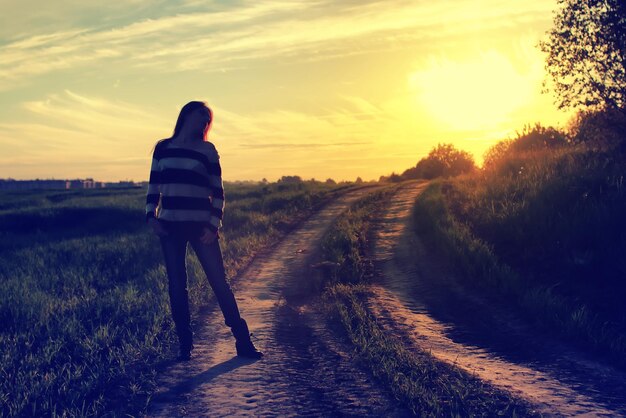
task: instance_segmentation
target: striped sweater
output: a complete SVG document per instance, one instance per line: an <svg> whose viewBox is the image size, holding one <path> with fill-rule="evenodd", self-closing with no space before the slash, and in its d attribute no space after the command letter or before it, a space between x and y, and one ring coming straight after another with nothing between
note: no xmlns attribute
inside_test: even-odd
<svg viewBox="0 0 626 418"><path fill-rule="evenodd" d="M196 222L205 226L215 233L222 225L224 202L224 194L219 156L215 147L211 142L205 142L194 145L194 149L184 148L172 145L170 140L165 140L157 143L153 155L146 201L146 221L152 217L168 221L175 221Z"/></svg>

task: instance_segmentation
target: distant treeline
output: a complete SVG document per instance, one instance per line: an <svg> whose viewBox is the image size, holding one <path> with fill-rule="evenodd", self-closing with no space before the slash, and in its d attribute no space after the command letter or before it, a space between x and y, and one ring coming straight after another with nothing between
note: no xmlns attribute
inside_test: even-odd
<svg viewBox="0 0 626 418"><path fill-rule="evenodd" d="M554 150L581 147L591 151L605 151L623 154L626 150L626 108L600 111L580 111L570 122L566 128L545 127L538 123L524 126L521 132L517 132L516 138L503 139L487 150L483 157L483 170L494 171L509 174L524 168L519 159L526 159L528 154L543 150ZM379 181L390 181L394 182L411 179L432 179L440 177L446 178L472 172L478 169L473 156L468 152L456 148L451 144L437 144L427 156L418 161L416 165L399 174L393 173L388 176L381 176Z"/></svg>
<svg viewBox="0 0 626 418"><path fill-rule="evenodd" d="M277 183L288 184L309 182L307 183L313 183L322 182L331 185L338 184L342 185L349 184L353 183L352 181L345 181L347 180L340 181L336 181L332 178L328 178L324 181L317 180L314 178L307 180L301 178L303 177L296 175L282 175L277 181ZM364 182L361 177L357 177L354 183L360 183ZM261 181L261 183L266 184L270 183L264 177Z"/></svg>

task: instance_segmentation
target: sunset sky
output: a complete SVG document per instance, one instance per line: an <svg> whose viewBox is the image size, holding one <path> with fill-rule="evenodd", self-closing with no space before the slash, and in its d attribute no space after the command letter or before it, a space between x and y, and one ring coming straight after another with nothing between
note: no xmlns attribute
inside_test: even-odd
<svg viewBox="0 0 626 418"><path fill-rule="evenodd" d="M487 147L532 123L563 126L572 114L557 110L550 95L541 93L545 58L536 46L551 26L556 0L336 1L277 1L126 0L105 2L69 0L2 0L0 11L0 178L92 178L105 181L148 179L152 146L158 139L170 136L180 107L190 100L205 100L215 113L209 138L220 152L224 180L275 180L282 175L299 175L304 178L352 180L359 176L368 181L412 166L439 142L448 142L473 153L479 163Z"/></svg>

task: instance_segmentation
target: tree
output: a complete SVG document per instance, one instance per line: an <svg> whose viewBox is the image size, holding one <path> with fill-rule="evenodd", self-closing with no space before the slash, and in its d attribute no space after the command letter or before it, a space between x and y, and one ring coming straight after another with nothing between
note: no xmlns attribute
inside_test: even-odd
<svg viewBox="0 0 626 418"><path fill-rule="evenodd" d="M488 170L492 170L496 169L505 158L510 154L511 150L511 146L514 141L513 139L506 139L498 142L492 146L484 153L483 158L483 169Z"/></svg>
<svg viewBox="0 0 626 418"><path fill-rule="evenodd" d="M394 172L391 172L393 173L389 176L388 180L392 182L399 182L403 180L402 177Z"/></svg>
<svg viewBox="0 0 626 418"><path fill-rule="evenodd" d="M440 176L444 175L445 167L444 163L437 159L431 158L430 156L420 160L415 166L415 170L412 174L416 176L415 178L433 179ZM411 172L406 174L411 175Z"/></svg>
<svg viewBox="0 0 626 418"><path fill-rule="evenodd" d="M300 176L296 175L291 176L287 175L283 175L280 179L277 180L278 183L302 183L302 180Z"/></svg>
<svg viewBox="0 0 626 418"><path fill-rule="evenodd" d="M626 113L618 110L609 109L601 111L581 110L570 120L569 129L569 134L573 142L578 143L583 142L593 146L597 146L601 148L609 148L614 145L626 145Z"/></svg>
<svg viewBox="0 0 626 418"><path fill-rule="evenodd" d="M553 89L558 97L556 102L559 108L576 108L581 106L592 110L619 109L624 110L626 106L626 3L622 0L557 0L560 7L555 13L554 25L549 34L549 39L538 44L542 51L547 53L546 70L553 83ZM548 84L544 80L544 88Z"/></svg>
<svg viewBox="0 0 626 418"><path fill-rule="evenodd" d="M432 149L427 156L421 159L415 166L404 171L401 176L404 179L431 179L442 176L448 177L470 172L476 168L473 157L469 152L458 150L451 144L438 144L438 146Z"/></svg>
<svg viewBox="0 0 626 418"><path fill-rule="evenodd" d="M488 170L496 170L502 172L515 172L519 171L519 166L523 154L535 152L543 152L560 148L568 145L569 141L566 133L552 127L544 127L539 122L533 126L525 124L521 132L517 131L517 138L501 140L490 148L483 154L483 169Z"/></svg>
<svg viewBox="0 0 626 418"><path fill-rule="evenodd" d="M517 131L517 136L511 144L511 150L520 152L545 149L552 148L552 149L561 147L567 145L568 141L566 134L553 127L543 127L540 123L536 123L534 126L526 125L525 124L521 132Z"/></svg>
<svg viewBox="0 0 626 418"><path fill-rule="evenodd" d="M439 163L443 166L442 174L445 176L455 176L460 174L469 172L475 169L475 163L472 155L466 151L458 150L451 144L439 144L429 152L427 159L435 161Z"/></svg>

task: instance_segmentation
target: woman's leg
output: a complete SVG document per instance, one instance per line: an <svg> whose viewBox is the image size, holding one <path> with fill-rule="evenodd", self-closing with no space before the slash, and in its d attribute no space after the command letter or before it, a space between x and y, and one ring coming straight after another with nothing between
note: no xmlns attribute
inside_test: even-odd
<svg viewBox="0 0 626 418"><path fill-rule="evenodd" d="M218 238L211 244L205 244L201 242L199 238L190 239L190 243L196 254L201 264L209 282L215 294L225 319L225 324L230 327L238 326L241 321L239 310L235 297L229 284L226 278L221 249Z"/></svg>
<svg viewBox="0 0 626 418"><path fill-rule="evenodd" d="M170 236L161 236L160 239L165 261L168 278L168 286L171 310L177 333L179 340L181 351L190 351L192 346L192 332L191 328L187 284L187 277L185 261L187 242L186 240Z"/></svg>
<svg viewBox="0 0 626 418"><path fill-rule="evenodd" d="M263 353L257 350L250 338L250 334L247 323L240 315L236 300L229 284L226 278L225 272L219 239L208 245L201 242L199 238L189 240L206 274L210 284L215 294L225 319L225 324L230 327L236 342L237 355L259 359L263 356Z"/></svg>

